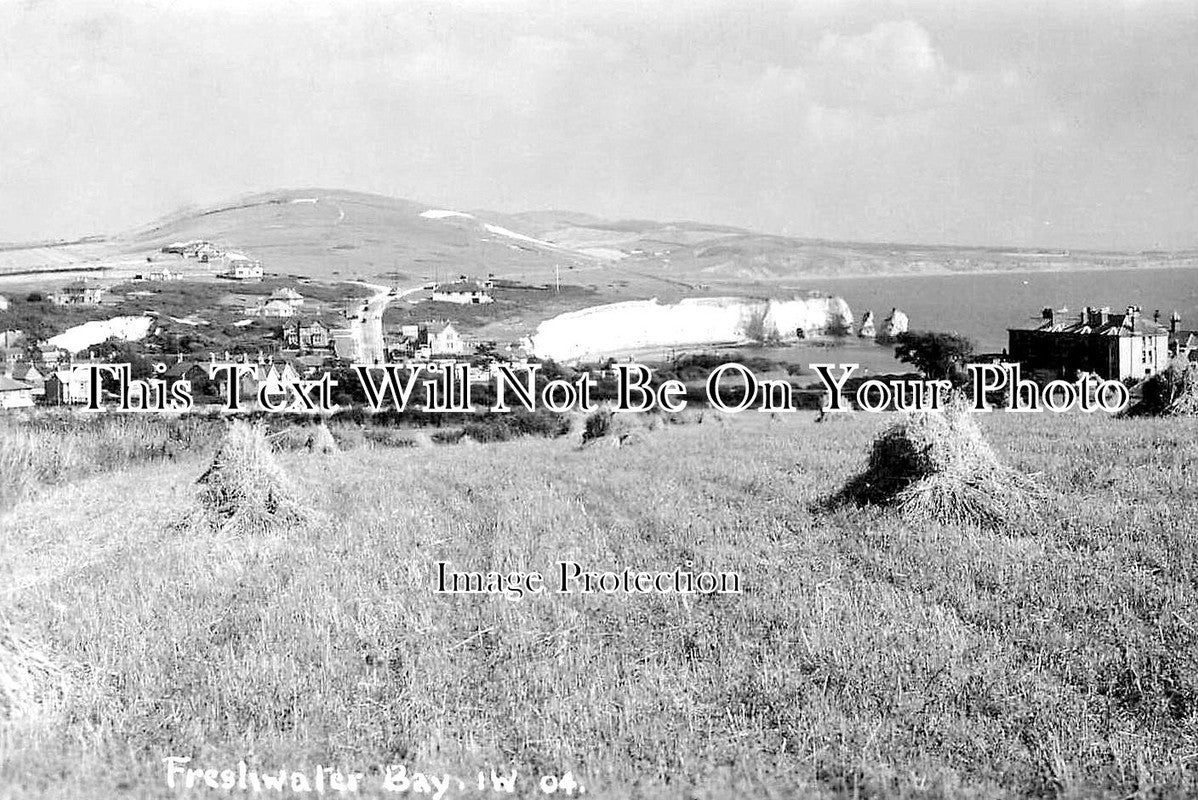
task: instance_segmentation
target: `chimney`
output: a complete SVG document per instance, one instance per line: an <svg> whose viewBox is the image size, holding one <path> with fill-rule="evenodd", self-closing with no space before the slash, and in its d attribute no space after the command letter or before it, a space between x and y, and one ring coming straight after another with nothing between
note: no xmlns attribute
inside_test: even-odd
<svg viewBox="0 0 1198 800"><path fill-rule="evenodd" d="M1051 307L1044 307L1042 310L1042 319L1050 325L1054 323L1054 309Z"/></svg>
<svg viewBox="0 0 1198 800"><path fill-rule="evenodd" d="M1181 318L1178 312L1174 310L1170 319L1170 330L1171 334L1176 335L1180 324Z"/></svg>
<svg viewBox="0 0 1198 800"><path fill-rule="evenodd" d="M1153 316L1153 322L1159 325L1161 313L1159 309L1155 309Z"/></svg>
<svg viewBox="0 0 1198 800"><path fill-rule="evenodd" d="M1140 310L1139 306L1128 306L1126 313L1125 320L1126 323L1129 328L1134 328L1139 316Z"/></svg>
<svg viewBox="0 0 1198 800"><path fill-rule="evenodd" d="M1110 306L1104 306L1098 310L1098 323L1104 326L1110 323Z"/></svg>
<svg viewBox="0 0 1198 800"><path fill-rule="evenodd" d="M1088 306L1082 308L1080 315L1080 321L1083 326L1089 326L1091 323L1092 308Z"/></svg>

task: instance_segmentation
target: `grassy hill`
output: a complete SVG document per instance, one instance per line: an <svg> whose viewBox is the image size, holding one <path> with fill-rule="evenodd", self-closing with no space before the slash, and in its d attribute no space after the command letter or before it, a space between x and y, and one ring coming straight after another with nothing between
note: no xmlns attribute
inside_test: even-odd
<svg viewBox="0 0 1198 800"><path fill-rule="evenodd" d="M70 671L74 690L60 716L0 731L0 783L16 797L171 797L161 758L192 757L199 766L306 769L322 764L357 769L376 787L380 762L471 777L489 767L518 769L522 797L541 796L529 777L570 770L592 797L1189 797L1198 792L1198 542L1198 502L1192 490L1194 422L994 414L980 420L1005 461L1041 476L1058 498L1044 523L1002 532L911 524L876 508L813 512L812 503L844 485L884 420L861 414L819 426L802 414L657 430L637 448L581 449L563 439L408 450L360 448L330 457L293 453L280 458L315 514L310 522L270 535L242 538L181 533L171 525L189 506L207 458L193 455L80 480L20 502L0 519L0 584L9 616ZM746 590L741 596L539 596L521 601L431 593L436 560L475 570L547 570L561 558L597 569L698 567L740 571Z"/></svg>
<svg viewBox="0 0 1198 800"><path fill-rule="evenodd" d="M409 283L451 278L461 273L542 282L553 278L556 270L574 271L571 279L600 290L629 283L641 297L671 286L694 292L708 287L738 292L743 282L771 285L796 279L861 275L966 273L983 271L1079 269L1198 265L1198 253L1115 253L1018 250L995 248L837 242L763 234L737 227L690 221L611 220L584 213L560 210L505 213L482 210L438 209L420 202L349 191L313 188L281 190L242 197L208 208L185 209L133 231L78 241L0 245L0 274L33 271L48 276L70 268L141 270L163 245L178 240L201 239L260 258L268 272L328 279L398 277Z"/></svg>

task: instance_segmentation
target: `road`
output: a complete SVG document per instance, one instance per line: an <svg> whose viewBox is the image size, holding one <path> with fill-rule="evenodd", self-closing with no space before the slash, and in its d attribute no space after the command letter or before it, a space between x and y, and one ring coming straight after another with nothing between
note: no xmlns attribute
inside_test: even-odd
<svg viewBox="0 0 1198 800"><path fill-rule="evenodd" d="M369 298L357 309L358 313L351 317L349 326L356 344L358 363L377 364L385 362L382 321L384 312L389 303L419 291L420 287L399 290L396 294L392 294L392 287L356 281L355 283L375 290L375 294Z"/></svg>

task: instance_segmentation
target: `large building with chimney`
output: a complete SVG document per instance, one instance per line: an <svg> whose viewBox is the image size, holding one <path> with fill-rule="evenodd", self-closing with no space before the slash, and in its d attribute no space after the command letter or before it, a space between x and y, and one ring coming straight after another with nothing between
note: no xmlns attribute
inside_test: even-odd
<svg viewBox="0 0 1198 800"><path fill-rule="evenodd" d="M1152 318L1144 319L1139 307L1129 306L1124 313L1112 313L1109 307L1097 308L1086 307L1077 315L1066 316L1067 310L1044 309L1039 324L1033 328L1009 328L1009 360L1020 364L1025 376L1046 380L1059 378L1074 379L1081 373L1091 373L1105 379L1122 380L1140 380L1164 369L1170 360L1170 331Z"/></svg>

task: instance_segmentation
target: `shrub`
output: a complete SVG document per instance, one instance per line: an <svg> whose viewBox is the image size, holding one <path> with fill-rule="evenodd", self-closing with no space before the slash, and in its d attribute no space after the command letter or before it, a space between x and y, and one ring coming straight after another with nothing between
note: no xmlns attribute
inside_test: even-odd
<svg viewBox="0 0 1198 800"><path fill-rule="evenodd" d="M607 435L611 427L614 414L610 409L605 408L601 408L589 415L586 420L582 439L584 443L600 438Z"/></svg>

